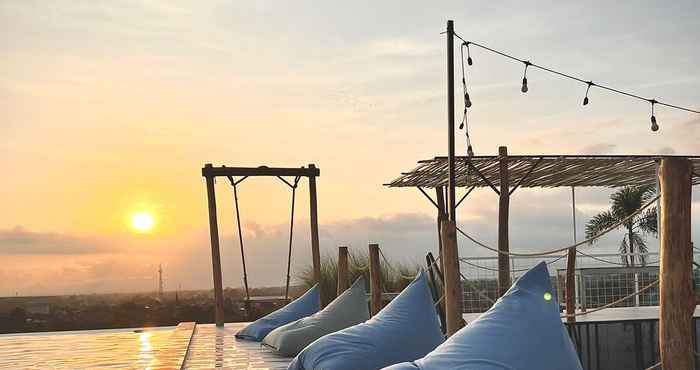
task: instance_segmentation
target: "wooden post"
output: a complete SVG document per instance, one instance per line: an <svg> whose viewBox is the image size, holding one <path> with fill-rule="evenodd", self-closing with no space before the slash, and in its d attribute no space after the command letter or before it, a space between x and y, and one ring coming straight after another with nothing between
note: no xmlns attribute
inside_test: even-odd
<svg viewBox="0 0 700 370"><path fill-rule="evenodd" d="M511 286L509 256L505 253L509 252L509 180L507 147L501 146L499 149L499 169L500 187L498 225L498 250L504 253L498 253L498 293L501 297Z"/></svg>
<svg viewBox="0 0 700 370"><path fill-rule="evenodd" d="M569 248L567 256L566 284L566 313L569 315L575 314L575 301L576 297L575 292L575 268L576 252L576 248ZM572 323L576 322L575 316L571 316L567 316L567 322Z"/></svg>
<svg viewBox="0 0 700 370"><path fill-rule="evenodd" d="M381 271L379 257L379 244L369 244L369 261L370 283L370 312L372 316L376 315L382 308L381 295Z"/></svg>
<svg viewBox="0 0 700 370"><path fill-rule="evenodd" d="M575 314L576 291L575 278L576 256L576 248L569 248L567 255L566 289L566 313L569 315ZM577 241L576 226L575 186L571 186L572 202L572 223L573 239L574 245ZM575 316L567 316L567 323L573 323L577 320Z"/></svg>
<svg viewBox="0 0 700 370"><path fill-rule="evenodd" d="M435 188L436 192L436 202L438 206L437 222L438 240L438 249L440 271L444 271L444 266L442 256L442 246L441 225L442 221L447 219L447 215L446 211L444 193L444 187L440 186Z"/></svg>
<svg viewBox="0 0 700 370"><path fill-rule="evenodd" d="M208 203L208 207L210 231L211 248L212 254L212 268L214 285L215 307L215 318L216 326L224 326L224 309L221 264L218 227L215 192L214 181L214 177L210 176L206 176L206 180ZM205 164L205 167L212 167L212 164Z"/></svg>
<svg viewBox="0 0 700 370"><path fill-rule="evenodd" d="M459 269L459 259L456 235L456 225L454 221L448 220L444 220L441 225L442 243L444 266L444 290L445 313L447 328L446 333L448 337L457 332L463 326L462 307L463 306L461 279Z"/></svg>
<svg viewBox="0 0 700 370"><path fill-rule="evenodd" d="M326 304L326 297L323 286L320 282L321 276L321 269L319 241L318 220L318 214L316 180L315 176L309 176L310 208L310 217L311 239L313 274L314 282L319 284L320 295L321 299L321 308ZM307 166L311 169L315 169L315 164L310 164Z"/></svg>
<svg viewBox="0 0 700 370"><path fill-rule="evenodd" d="M338 249L339 254L338 257L337 282L337 294L338 296L346 290L347 290L349 286L348 277L348 246L340 246Z"/></svg>
<svg viewBox="0 0 700 370"><path fill-rule="evenodd" d="M680 370L695 369L695 359L693 343L694 326L692 317L695 306L692 281L691 210L691 164L687 158L672 157L662 159L660 169L661 204L660 213L660 259L659 288L660 304L659 339L661 366L664 370Z"/></svg>

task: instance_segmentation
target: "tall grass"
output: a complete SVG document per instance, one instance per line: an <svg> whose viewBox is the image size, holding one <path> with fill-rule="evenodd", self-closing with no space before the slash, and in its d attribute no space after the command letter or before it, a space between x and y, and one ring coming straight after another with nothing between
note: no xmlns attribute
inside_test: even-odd
<svg viewBox="0 0 700 370"><path fill-rule="evenodd" d="M385 292L400 292L409 284L420 269L420 265L416 264L410 264L396 263L389 261L391 268L387 266L387 262L382 259L380 263L380 269L382 276L382 290ZM338 262L333 256L326 255L321 258L321 279L320 283L321 287L328 295L326 304L336 298ZM348 272L350 285L362 275L365 279L366 286L369 290L369 258L366 252L362 252L350 251L348 258ZM314 284L313 273L313 265L307 265L299 272L297 276L306 289L310 288Z"/></svg>

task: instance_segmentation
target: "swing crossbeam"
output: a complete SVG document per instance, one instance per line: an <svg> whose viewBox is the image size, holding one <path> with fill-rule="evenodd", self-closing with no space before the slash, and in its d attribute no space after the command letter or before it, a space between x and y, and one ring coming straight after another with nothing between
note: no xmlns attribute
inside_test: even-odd
<svg viewBox="0 0 700 370"><path fill-rule="evenodd" d="M314 178L320 176L320 169L312 166L307 167L291 168L269 167L265 166L253 167L231 167L223 166L215 167L208 164L202 170L202 176L207 177L251 177L256 176L275 177L279 176L288 177L305 177Z"/></svg>

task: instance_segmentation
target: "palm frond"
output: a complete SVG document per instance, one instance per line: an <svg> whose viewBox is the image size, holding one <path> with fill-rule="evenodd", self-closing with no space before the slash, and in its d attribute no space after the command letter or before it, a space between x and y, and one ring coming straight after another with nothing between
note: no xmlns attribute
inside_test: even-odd
<svg viewBox="0 0 700 370"><path fill-rule="evenodd" d="M635 227L644 233L653 234L651 235L657 236L658 232L657 227L658 226L657 219L657 214L656 207L651 207L642 213L635 221Z"/></svg>
<svg viewBox="0 0 700 370"><path fill-rule="evenodd" d="M586 238L589 239L597 235L613 226L613 225L619 221L610 210L604 212L600 213L587 222L586 227L585 225ZM597 240L592 240L591 244L595 242Z"/></svg>

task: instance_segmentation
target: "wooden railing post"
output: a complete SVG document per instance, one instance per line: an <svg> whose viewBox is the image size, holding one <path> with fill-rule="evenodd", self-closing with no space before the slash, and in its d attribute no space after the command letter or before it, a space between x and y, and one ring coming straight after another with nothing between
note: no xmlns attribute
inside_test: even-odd
<svg viewBox="0 0 700 370"><path fill-rule="evenodd" d="M337 281L337 297L346 290L347 290L349 286L348 277L348 246L340 246L338 249L338 258Z"/></svg>
<svg viewBox="0 0 700 370"><path fill-rule="evenodd" d="M206 181L208 204L208 208L210 231L210 235L212 258L212 267L214 287L215 305L215 320L216 326L224 326L224 309L221 264L218 226L214 180L214 176L205 176ZM212 167L212 164L205 164L205 167Z"/></svg>
<svg viewBox="0 0 700 370"><path fill-rule="evenodd" d="M507 253L509 252L509 182L508 159L507 147L501 146L499 149L499 172L500 184L498 224L498 250L505 253L498 253L498 295L501 296L510 288L511 284L509 257Z"/></svg>
<svg viewBox="0 0 700 370"><path fill-rule="evenodd" d="M326 302L326 297L323 286L320 281L321 279L321 267L319 242L318 215L317 196L316 181L315 176L309 176L309 190L310 200L309 204L310 208L310 217L311 239L313 274L314 282L319 284L320 295L321 299L320 303L323 308ZM316 168L314 164L309 164L308 166L311 170Z"/></svg>
<svg viewBox="0 0 700 370"><path fill-rule="evenodd" d="M457 332L463 326L462 307L463 304L461 280L459 268L459 259L456 235L456 225L454 221L444 220L441 225L441 231L444 269L443 273L444 277L444 292L445 312L447 331L446 333L448 337Z"/></svg>
<svg viewBox="0 0 700 370"><path fill-rule="evenodd" d="M379 244L369 244L369 261L370 283L370 312L372 316L376 315L382 308L381 295L381 270L379 258Z"/></svg>
<svg viewBox="0 0 700 370"><path fill-rule="evenodd" d="M691 178L692 168L688 158L672 157L662 159L659 176L661 189L660 206L660 256L659 291L660 303L659 340L661 367L665 370L680 370L695 369L695 358L693 340L694 323L692 318L695 306L692 281L691 209L691 195L692 191Z"/></svg>

